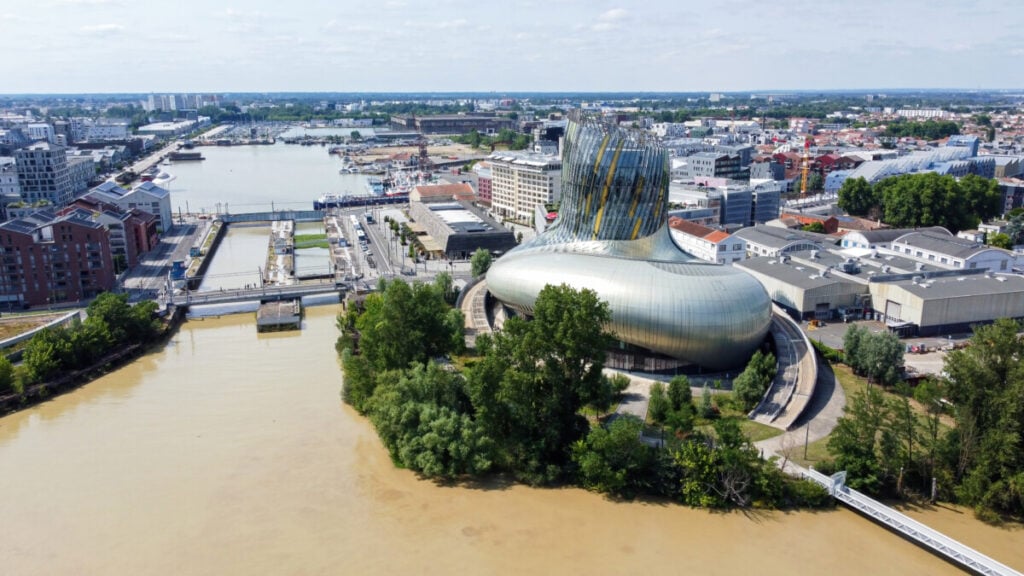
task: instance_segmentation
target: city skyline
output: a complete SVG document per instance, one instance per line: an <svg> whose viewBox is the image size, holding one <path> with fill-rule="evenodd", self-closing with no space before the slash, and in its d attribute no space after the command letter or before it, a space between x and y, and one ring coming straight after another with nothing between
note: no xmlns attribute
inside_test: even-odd
<svg viewBox="0 0 1024 576"><path fill-rule="evenodd" d="M1024 40L1014 33L1013 7L992 1L914 0L894 5L877 0L842 6L799 0L784 7L731 0L694 7L658 1L644 3L559 0L492 5L453 0L428 3L394 0L374 5L314 0L291 4L254 0L243 5L219 2L212 6L195 0L144 3L127 0L10 0L0 12L0 48L10 55L2 93L238 92L584 92L896 89L1012 89L1024 85L1014 67L1024 52Z"/></svg>

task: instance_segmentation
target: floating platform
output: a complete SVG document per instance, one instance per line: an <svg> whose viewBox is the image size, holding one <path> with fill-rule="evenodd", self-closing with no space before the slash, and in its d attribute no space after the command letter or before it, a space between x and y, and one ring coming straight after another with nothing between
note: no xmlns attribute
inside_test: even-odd
<svg viewBox="0 0 1024 576"><path fill-rule="evenodd" d="M256 312L257 324L257 332L264 332L297 330L301 328L302 308L301 299L292 299L288 300L277 300L266 303L261 303Z"/></svg>

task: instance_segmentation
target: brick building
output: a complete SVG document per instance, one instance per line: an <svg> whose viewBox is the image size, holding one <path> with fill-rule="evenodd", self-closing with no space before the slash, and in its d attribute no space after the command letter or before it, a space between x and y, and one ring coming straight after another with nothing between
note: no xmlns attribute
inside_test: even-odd
<svg viewBox="0 0 1024 576"><path fill-rule="evenodd" d="M116 281L111 253L109 232L102 224L92 219L92 214L83 209L73 209L61 215L46 210L0 224L0 253L3 268L0 274L0 305L14 308L26 305L35 306L89 299L114 288Z"/></svg>

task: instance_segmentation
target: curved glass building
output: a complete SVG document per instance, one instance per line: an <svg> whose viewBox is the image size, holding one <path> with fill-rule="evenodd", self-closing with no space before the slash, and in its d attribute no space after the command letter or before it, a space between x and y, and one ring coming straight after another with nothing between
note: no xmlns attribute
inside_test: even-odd
<svg viewBox="0 0 1024 576"><path fill-rule="evenodd" d="M627 130L578 116L569 121L563 148L561 214L549 230L498 259L487 273L488 288L495 297L520 312L530 314L537 295L546 284L563 284L593 290L610 305L612 320L609 328L625 343L712 369L741 367L763 340L772 316L769 296L757 280L741 270L701 261L679 249L671 239L667 222L669 173L667 152L639 131Z"/></svg>

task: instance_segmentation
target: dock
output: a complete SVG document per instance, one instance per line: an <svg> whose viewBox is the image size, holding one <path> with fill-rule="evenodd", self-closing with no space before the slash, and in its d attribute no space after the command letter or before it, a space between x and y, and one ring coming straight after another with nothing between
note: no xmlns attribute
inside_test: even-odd
<svg viewBox="0 0 1024 576"><path fill-rule="evenodd" d="M301 299L292 299L288 300L277 300L266 303L261 303L256 313L258 332L267 332L291 330L297 330L301 329L302 309Z"/></svg>

